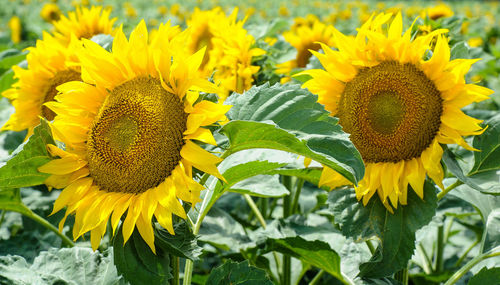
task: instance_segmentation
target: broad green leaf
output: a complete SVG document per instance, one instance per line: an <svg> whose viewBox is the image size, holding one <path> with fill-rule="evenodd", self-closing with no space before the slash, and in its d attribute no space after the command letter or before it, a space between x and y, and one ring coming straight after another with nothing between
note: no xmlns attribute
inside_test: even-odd
<svg viewBox="0 0 500 285"><path fill-rule="evenodd" d="M317 240L312 241L306 240L299 236L295 237L290 237L279 239L268 239L262 252L262 253L276 251L286 255L294 257L308 264L324 270L333 276L340 280L343 280L340 270L340 256L332 249L328 243Z"/></svg>
<svg viewBox="0 0 500 285"><path fill-rule="evenodd" d="M105 34L99 34L94 36L90 39L94 42L98 44L102 47L109 52L111 52L112 44L114 39L113 36Z"/></svg>
<svg viewBox="0 0 500 285"><path fill-rule="evenodd" d="M464 174L460 166L456 160L455 154L452 153L447 147L444 152L442 157L443 161L446 165L447 166L449 171L458 179L471 187L477 190L484 190L479 186L471 179L465 175Z"/></svg>
<svg viewBox="0 0 500 285"><path fill-rule="evenodd" d="M248 194L253 196L262 197L282 197L289 194L288 189L281 184L279 179L279 175L257 175L237 183L230 188L228 191L243 194Z"/></svg>
<svg viewBox="0 0 500 285"><path fill-rule="evenodd" d="M482 238L480 253L485 252L499 245L500 245L500 236L499 232L500 226L500 196L486 195L472 189L466 185L461 185L449 193L466 201L473 205L478 210L485 225Z"/></svg>
<svg viewBox="0 0 500 285"><path fill-rule="evenodd" d="M170 235L166 230L157 228L155 231L155 244L160 248L166 253L180 257L189 259L194 260L198 260L199 255L201 255L202 251L201 247L198 246L197 242L198 236L193 235L191 231L185 222L182 222L174 225L174 229L175 235Z"/></svg>
<svg viewBox="0 0 500 285"><path fill-rule="evenodd" d="M469 47L464 41L459 41L461 42L456 43L451 49L450 53L451 57L450 59L455 59L460 58L465 59L470 58L469 53L470 48Z"/></svg>
<svg viewBox="0 0 500 285"><path fill-rule="evenodd" d="M227 152L232 153L246 149L257 148L266 148L286 151L307 157L334 169L354 183L360 181L364 174L364 166L360 155L341 128L337 123L337 119L330 116L321 104L317 103L317 96L297 85L273 85L266 84L253 88L241 95L236 94L231 97L228 104L234 105L227 115L232 121L225 125L221 131L229 138L230 146Z"/></svg>
<svg viewBox="0 0 500 285"><path fill-rule="evenodd" d="M14 77L14 73L12 69L5 71L4 73L0 75L0 94L5 90L9 89L15 81Z"/></svg>
<svg viewBox="0 0 500 285"><path fill-rule="evenodd" d="M114 257L114 261L119 274L123 275L128 282L133 285L138 284L166 284L166 282L172 278L171 272L169 255L163 252L158 247L155 255L139 234L136 229L125 245L124 242L121 225L113 241Z"/></svg>
<svg viewBox="0 0 500 285"><path fill-rule="evenodd" d="M271 172L273 173L288 176L293 176L304 180L316 185L318 185L321 176L322 170L323 169L313 168L293 169L289 169L279 168L281 169L276 169Z"/></svg>
<svg viewBox="0 0 500 285"><path fill-rule="evenodd" d="M17 64L25 59L27 53L23 52L21 53L17 53L6 56L2 58L0 58L0 74L2 74L6 71L10 69L12 66Z"/></svg>
<svg viewBox="0 0 500 285"><path fill-rule="evenodd" d="M71 248L53 249L41 252L30 265L22 256L6 256L0 257L0 274L3 284L98 284L107 285L124 283L118 275L111 256L113 251L110 250L103 255L99 251L93 252L90 248L75 247Z"/></svg>
<svg viewBox="0 0 500 285"><path fill-rule="evenodd" d="M228 260L222 265L213 270L206 282L206 285L235 285L239 284L252 285L272 285L272 283L264 270L254 267L249 265L248 261L244 261L240 263L233 262L232 260Z"/></svg>
<svg viewBox="0 0 500 285"><path fill-rule="evenodd" d="M20 195L20 190L18 189L2 189L0 192L0 209L4 210L17 212L27 216L31 216L32 212L27 206L22 203Z"/></svg>
<svg viewBox="0 0 500 285"><path fill-rule="evenodd" d="M0 188L15 188L32 186L42 184L49 175L47 174L38 172L37 168L52 160L46 148L46 144L55 144L54 140L52 139L50 127L45 120L41 120L40 125L35 128L34 133L27 142L18 147L18 149L13 153L13 157L4 165L0 169Z"/></svg>
<svg viewBox="0 0 500 285"><path fill-rule="evenodd" d="M498 284L498 283L500 279L500 267L488 268L485 267L475 275L469 280L468 285L479 285L494 284Z"/></svg>
<svg viewBox="0 0 500 285"><path fill-rule="evenodd" d="M437 201L435 187L427 181L424 186L424 200L420 199L412 189L408 188L408 199L406 207L399 204L393 215L387 211L377 196L372 197L366 206L356 200L354 191L349 189L332 192L329 197L330 209L335 216L335 222L339 224L344 235L352 238L359 242L374 236L381 241L370 261L360 266L360 277L379 278L388 276L405 267L415 248L415 234L417 230L430 222L436 211Z"/></svg>
<svg viewBox="0 0 500 285"><path fill-rule="evenodd" d="M475 136L473 142L473 147L480 150L475 152L474 153L475 162L469 176L482 172L500 169L500 115L497 115L489 120L485 123L488 127L481 136Z"/></svg>

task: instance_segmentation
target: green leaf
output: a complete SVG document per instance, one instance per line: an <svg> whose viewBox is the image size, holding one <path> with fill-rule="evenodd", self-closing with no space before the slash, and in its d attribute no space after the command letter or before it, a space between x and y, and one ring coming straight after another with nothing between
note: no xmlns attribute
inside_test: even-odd
<svg viewBox="0 0 500 285"><path fill-rule="evenodd" d="M343 280L340 269L340 256L332 249L328 243L317 240L312 241L306 240L299 236L294 237L290 237L279 239L267 239L265 246L261 253L262 254L266 252L276 251L286 255L294 257L304 262L324 270L341 281Z"/></svg>
<svg viewBox="0 0 500 285"><path fill-rule="evenodd" d="M121 225L113 241L114 259L118 273L124 276L126 280L132 284L165 284L172 278L170 266L170 259L168 254L166 254L157 248L156 256L151 250L139 234L137 230L135 230L129 240L124 245L124 241L122 231Z"/></svg>
<svg viewBox="0 0 500 285"><path fill-rule="evenodd" d="M18 189L2 189L0 192L0 209L4 210L17 212L27 216L31 216L32 215L32 211L26 206L22 203L20 195L20 190Z"/></svg>
<svg viewBox="0 0 500 285"><path fill-rule="evenodd" d="M471 179L465 175L464 175L462 170L456 159L455 153L451 152L447 147L443 153L442 159L448 168L448 169L456 178L473 188L477 190L483 190L483 188L482 188L478 185Z"/></svg>
<svg viewBox="0 0 500 285"><path fill-rule="evenodd" d="M90 39L94 42L98 44L102 47L109 52L111 52L112 44L114 39L113 36L106 34L99 34L94 36Z"/></svg>
<svg viewBox="0 0 500 285"><path fill-rule="evenodd" d="M469 176L482 172L500 169L500 114L486 121L487 128L482 135L474 137L473 143L473 147L481 151L474 152L474 156L475 162Z"/></svg>
<svg viewBox="0 0 500 285"><path fill-rule="evenodd" d="M500 196L486 195L473 189L466 185L461 185L448 194L453 195L470 203L478 210L485 225L483 233L480 252L483 253L499 245L500 245L500 236L499 232L500 226Z"/></svg>
<svg viewBox="0 0 500 285"><path fill-rule="evenodd" d="M5 71L4 73L0 75L0 93L9 88L10 88L15 81L14 77L14 73L12 69Z"/></svg>
<svg viewBox="0 0 500 285"><path fill-rule="evenodd" d="M39 126L35 127L34 133L27 142L18 147L17 151L14 151L13 156L4 166L0 168L0 188L14 188L25 187L43 184L45 180L50 174L40 173L37 169L51 160L51 158L47 150L46 145L55 143L51 135L51 131L47 121L42 120Z"/></svg>
<svg viewBox="0 0 500 285"><path fill-rule="evenodd" d="M360 155L349 139L347 134L343 132L336 118L330 116L321 104L317 103L317 96L297 85L273 85L265 84L257 87L253 87L248 91L240 95L236 94L230 97L228 104L234 105L227 115L232 121L225 125L221 131L229 138L230 146L226 152L231 153L247 149L258 148L266 148L286 151L310 158L335 170L355 184L364 176L364 166Z"/></svg>
<svg viewBox="0 0 500 285"><path fill-rule="evenodd" d="M264 270L251 266L249 264L247 260L240 263L233 262L232 260L228 260L222 265L213 270L208 279L205 285L235 285L239 284L252 285L252 284L259 285L272 285L272 283Z"/></svg>
<svg viewBox="0 0 500 285"><path fill-rule="evenodd" d="M329 196L329 207L335 216L335 222L339 224L344 235L360 242L374 236L381 241L370 261L361 265L359 274L361 277L376 278L386 277L401 269L405 268L415 249L415 234L417 230L430 222L435 213L437 205L437 199L434 185L426 181L424 188L424 200L420 199L412 189L408 188L408 199L406 207L399 205L393 214L387 211L377 196L372 197L365 207L357 201L354 191L349 189L334 191Z"/></svg>
<svg viewBox="0 0 500 285"><path fill-rule="evenodd" d="M450 52L451 58L450 57L451 60L459 58L465 59L470 58L469 53L470 48L469 47L466 43L465 41L461 41L457 43L452 47Z"/></svg>
<svg viewBox="0 0 500 285"><path fill-rule="evenodd" d="M279 175L257 175L237 183L228 191L243 194L248 194L253 196L262 197L282 197L289 194L288 189L281 184L279 179Z"/></svg>
<svg viewBox="0 0 500 285"><path fill-rule="evenodd" d="M22 61L26 58L26 53L22 52L24 53L16 53L6 57L0 58L0 74L2 74L6 71L10 69L12 66L17 64Z"/></svg>
<svg viewBox="0 0 500 285"><path fill-rule="evenodd" d="M202 252L202 248L198 246L197 241L197 236L193 235L190 229L184 221L174 225L174 229L175 235L171 235L165 230L161 228L156 228L155 233L155 244L160 248L166 253L195 261L198 260Z"/></svg>
<svg viewBox="0 0 500 285"><path fill-rule="evenodd" d="M90 248L74 247L72 248L52 249L41 252L30 265L22 256L6 256L0 257L0 275L4 284L110 284L121 284L121 277L117 275L116 269L113 263L112 255L112 251L108 251L106 256L97 251L93 252Z"/></svg>
<svg viewBox="0 0 500 285"><path fill-rule="evenodd" d="M498 283L500 279L500 267L488 268L485 267L479 272L475 275L469 280L468 285L479 285L494 284L498 284Z"/></svg>
<svg viewBox="0 0 500 285"><path fill-rule="evenodd" d="M318 185L321 176L322 170L323 169L313 168L306 168L302 169L277 169L273 171L272 172L272 173L277 174L288 176L293 176L298 178L303 179L313 184Z"/></svg>

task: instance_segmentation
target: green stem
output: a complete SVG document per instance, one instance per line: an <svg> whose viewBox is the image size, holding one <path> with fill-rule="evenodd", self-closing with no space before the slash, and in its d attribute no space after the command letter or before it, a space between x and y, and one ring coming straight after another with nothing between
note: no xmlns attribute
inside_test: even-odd
<svg viewBox="0 0 500 285"><path fill-rule="evenodd" d="M409 277L408 271L408 267L407 267L403 269L397 272L396 272L395 276L394 276L396 280L400 282L400 283L404 285L408 285Z"/></svg>
<svg viewBox="0 0 500 285"><path fill-rule="evenodd" d="M208 191L212 191L208 188L207 189L207 194L206 192L200 208L200 212L197 218L196 222L193 227L193 234L196 235L198 234L203 220L206 215L211 207L214 203L209 204L209 200L212 195L209 195ZM188 259L186 259L184 274L183 285L190 285L191 283L193 268L194 265L192 260ZM200 183L203 179L204 183L206 180L203 176L200 180Z"/></svg>
<svg viewBox="0 0 500 285"><path fill-rule="evenodd" d="M430 258L429 257L429 256L421 244L419 243L417 247L417 253L418 251L421 256L422 254L423 260L423 269L426 274L431 274L432 272L431 265L432 263Z"/></svg>
<svg viewBox="0 0 500 285"><path fill-rule="evenodd" d="M305 179L298 179L297 181L296 190L294 194L294 197L291 208L291 213L297 213L298 207L298 203L300 196L302 187L303 187L305 181L303 180Z"/></svg>
<svg viewBox="0 0 500 285"><path fill-rule="evenodd" d="M443 191L437 194L438 201L439 200L440 200L449 192L455 188L465 183L461 182L463 181L457 180L456 182L449 186Z"/></svg>
<svg viewBox="0 0 500 285"><path fill-rule="evenodd" d="M178 285L179 283L179 257L171 255L171 266L173 278L170 284L173 285Z"/></svg>
<svg viewBox="0 0 500 285"><path fill-rule="evenodd" d="M497 246L489 251L478 256L473 259L466 264L461 268L453 275L450 278L444 285L450 285L454 284L461 278L473 267L480 262L486 259L497 256L500 256L500 246Z"/></svg>
<svg viewBox="0 0 500 285"><path fill-rule="evenodd" d="M6 210L2 210L2 214L0 220L0 227L3 223L5 218Z"/></svg>
<svg viewBox="0 0 500 285"><path fill-rule="evenodd" d="M62 233L54 226L46 220L40 216L33 212L28 213L22 213L24 214L28 217L32 219L47 229L53 232L61 238L63 243L64 244L69 247L74 247L74 243L67 236Z"/></svg>
<svg viewBox="0 0 500 285"><path fill-rule="evenodd" d="M311 281L309 284L309 285L313 285L317 284L325 272L322 268Z"/></svg>
<svg viewBox="0 0 500 285"><path fill-rule="evenodd" d="M376 249L375 248L371 242L370 240L366 240L365 243L370 251L370 253L373 255L374 254Z"/></svg>
<svg viewBox="0 0 500 285"><path fill-rule="evenodd" d="M260 223L264 229L268 226L267 225L263 216L259 210L257 206L250 195L247 194L243 194L244 197L250 207L256 216Z"/></svg>
<svg viewBox="0 0 500 285"><path fill-rule="evenodd" d="M444 227L445 226L441 225L437 227L437 246L435 264L435 272L439 273L443 271L443 263L444 243Z"/></svg>
<svg viewBox="0 0 500 285"><path fill-rule="evenodd" d="M472 249L477 245L479 244L480 240L481 239L477 238L474 243L469 246L469 247L456 262L454 267L458 267L464 260Z"/></svg>
<svg viewBox="0 0 500 285"><path fill-rule="evenodd" d="M285 187L290 191L290 194L283 197L283 218L288 218L291 214L291 199L290 195L292 194L292 177L288 176L282 176L282 182ZM284 285L290 285L291 283L291 257L288 255L284 254L283 256L282 283Z"/></svg>

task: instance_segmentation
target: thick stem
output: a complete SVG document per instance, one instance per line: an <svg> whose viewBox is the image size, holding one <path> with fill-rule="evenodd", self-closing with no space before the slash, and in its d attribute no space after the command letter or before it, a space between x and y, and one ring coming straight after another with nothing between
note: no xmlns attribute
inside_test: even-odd
<svg viewBox="0 0 500 285"><path fill-rule="evenodd" d="M296 190L294 194L294 197L291 208L291 212L292 214L297 213L298 209L298 202L300 197L302 186L303 188L304 183L304 179L301 179L297 180Z"/></svg>
<svg viewBox="0 0 500 285"><path fill-rule="evenodd" d="M443 267L444 263L443 263L444 243L444 227L445 226L441 225L437 227L437 246L435 264L435 272L439 273L443 271Z"/></svg>
<svg viewBox="0 0 500 285"><path fill-rule="evenodd" d="M292 177L288 176L282 176L282 182L285 187L290 191L290 195L287 195L283 197L283 218L288 218L291 214L291 204L292 184ZM282 280L282 284L285 285L290 285L291 283L291 257L288 255L284 254L283 257Z"/></svg>
<svg viewBox="0 0 500 285"><path fill-rule="evenodd" d="M497 256L500 256L500 246L497 246L489 251L478 256L473 259L466 264L461 268L453 275L450 278L444 285L451 285L456 283L461 278L473 267L480 262L486 259Z"/></svg>
<svg viewBox="0 0 500 285"><path fill-rule="evenodd" d="M449 186L443 191L437 194L438 201L439 200L440 200L449 192L455 188L465 183L461 182L463 181L457 180L456 182Z"/></svg>
<svg viewBox="0 0 500 285"><path fill-rule="evenodd" d="M173 285L179 285L179 257L171 255L170 266L171 266L173 278L170 284Z"/></svg>
<svg viewBox="0 0 500 285"><path fill-rule="evenodd" d="M371 242L370 240L366 240L365 243L370 251L370 253L373 255L374 254L376 249L375 248Z"/></svg>
<svg viewBox="0 0 500 285"><path fill-rule="evenodd" d="M396 280L400 282L400 283L404 285L408 285L409 277L408 271L408 267L407 267L403 269L397 272L396 272L395 276L394 276Z"/></svg>
<svg viewBox="0 0 500 285"><path fill-rule="evenodd" d="M69 247L74 247L74 243L67 236L62 233L54 226L46 220L40 216L33 212L28 213L30 214L24 213L23 214L32 219L47 229L53 232L62 239L63 244L64 244Z"/></svg>

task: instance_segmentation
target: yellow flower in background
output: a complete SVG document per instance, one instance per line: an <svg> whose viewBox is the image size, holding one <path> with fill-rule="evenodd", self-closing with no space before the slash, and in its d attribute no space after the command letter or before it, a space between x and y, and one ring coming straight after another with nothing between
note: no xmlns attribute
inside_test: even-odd
<svg viewBox="0 0 500 285"><path fill-rule="evenodd" d="M42 105L46 102L53 101L57 92L56 87L61 84L69 81L80 80L80 71L77 58L75 52L79 45L78 41L74 38L68 47L62 44L51 35L44 32L43 36L43 40L38 40L35 47L31 47L27 49L29 52L26 58L28 66L26 70L18 66L13 66L12 68L18 81L13 84L11 88L3 92L2 95L10 100L16 111L11 116L2 128L2 130L10 130L17 131L28 130L28 138L33 132L34 127L38 125L40 121L39 116L43 117L49 120L53 120L55 115L51 110Z"/></svg>
<svg viewBox="0 0 500 285"><path fill-rule="evenodd" d="M19 17L15 16L14 16L9 20L8 24L11 34L11 40L12 42L17 44L18 43L21 41L22 27L21 21Z"/></svg>
<svg viewBox="0 0 500 285"><path fill-rule="evenodd" d="M411 27L403 35L402 16L398 13L386 31L381 27L392 18L391 14L381 13L362 25L354 39L334 30L334 44L338 49L337 52L322 44L325 54L314 52L326 70L309 70L301 73L313 77L302 86L319 95L319 100L331 114L339 118L339 122L363 157L366 168L365 176L355 188L357 198L366 204L376 192L388 211L407 203L407 192L408 184L422 199L425 177L429 177L441 188L444 173L440 163L443 152L440 144L457 144L469 150L476 150L465 142L462 136L482 134L483 130L478 123L483 122L465 115L460 109L470 103L485 100L494 91L477 85L466 83L464 77L476 59L460 59L450 60L450 49L444 34L447 30L438 30L411 40ZM325 166L319 184L338 186L340 174ZM422 59L435 36L437 40L431 59Z"/></svg>
<svg viewBox="0 0 500 285"><path fill-rule="evenodd" d="M73 34L79 39L86 38L84 39L89 39L98 34L106 34L113 35L113 25L117 18L109 18L112 9L105 9L101 6L92 6L90 9L85 7L77 7L75 11L69 12L67 17L63 15L59 21L53 23L55 29L54 32L55 37L64 43L68 43L70 39L70 35Z"/></svg>
<svg viewBox="0 0 500 285"><path fill-rule="evenodd" d="M130 2L125 2L123 6L125 11L125 15L130 18L136 18L137 16L137 12L136 10Z"/></svg>
<svg viewBox="0 0 500 285"><path fill-rule="evenodd" d="M61 12L57 4L53 3L46 3L42 8L40 15L45 21L51 23L59 20L61 16Z"/></svg>
<svg viewBox="0 0 500 285"><path fill-rule="evenodd" d="M207 50L201 66L202 74L207 77L212 76L215 83L221 86L224 90L219 99L224 100L233 91L240 93L251 88L253 81L253 75L259 70L259 66L252 65L252 59L257 56L264 54L264 50L253 47L255 40L243 27L246 20L236 21L238 11L236 8L230 16L226 16L219 6L209 11L201 11L197 7L188 22L188 26L190 31L190 39L188 42L189 51L194 52L206 46Z"/></svg>
<svg viewBox="0 0 500 285"><path fill-rule="evenodd" d="M426 13L430 19L435 20L440 19L438 18L450 17L454 15L454 13L450 6L444 3L441 3L437 5L426 10Z"/></svg>
<svg viewBox="0 0 500 285"><path fill-rule="evenodd" d="M312 55L311 51L317 51L322 48L318 42L324 43L328 46L333 46L334 43L333 36L334 27L323 23L316 19L311 26L307 25L303 25L299 27L294 31L293 30L285 32L283 35L286 41L292 45L296 49L297 53L295 59L277 65L276 73L281 74L289 74L295 68L305 68Z"/></svg>
<svg viewBox="0 0 500 285"><path fill-rule="evenodd" d="M177 35L171 40L167 39L172 27L168 25L160 25L158 32L152 39L148 39L146 24L142 21L131 33L128 41L121 29L116 32L111 53L89 40L83 40L85 48L78 51L82 66L82 82L69 82L59 87L60 94L56 97L57 101L45 104L57 114L52 126L55 136L66 145L65 151L49 144L50 154L60 157L39 168L41 172L52 174L45 182L49 187L64 188L54 205L53 213L67 207L65 216L59 225L61 231L68 215L75 214L73 233L75 239L90 231L92 248L96 250L107 228L109 218L114 233L122 216L127 212L122 228L125 243L129 238L135 227L154 253L155 251L152 219L154 215L159 224L173 234L172 214L185 219L186 215L180 200L193 205L200 201L200 192L204 187L193 180L193 167L222 179L215 165L222 160L206 151L193 141L216 145L210 130L204 127L225 119L225 114L231 107L206 101L198 101L199 91L218 92L216 86L199 76L198 69L203 59L204 49L193 54L185 52L186 32Z"/></svg>
<svg viewBox="0 0 500 285"><path fill-rule="evenodd" d="M472 37L474 38L470 38L467 42L468 43L470 47L478 47L482 46L484 41L483 40L481 37Z"/></svg>
<svg viewBox="0 0 500 285"><path fill-rule="evenodd" d="M290 30L292 31L296 31L301 27L306 26L310 28L312 28L315 23L318 22L319 22L319 18L315 15L311 14L308 14L304 17L298 17L294 18L294 22L292 25Z"/></svg>
<svg viewBox="0 0 500 285"><path fill-rule="evenodd" d="M279 15L282 16L286 17L290 16L290 13L287 7L283 5L281 5L278 11Z"/></svg>

